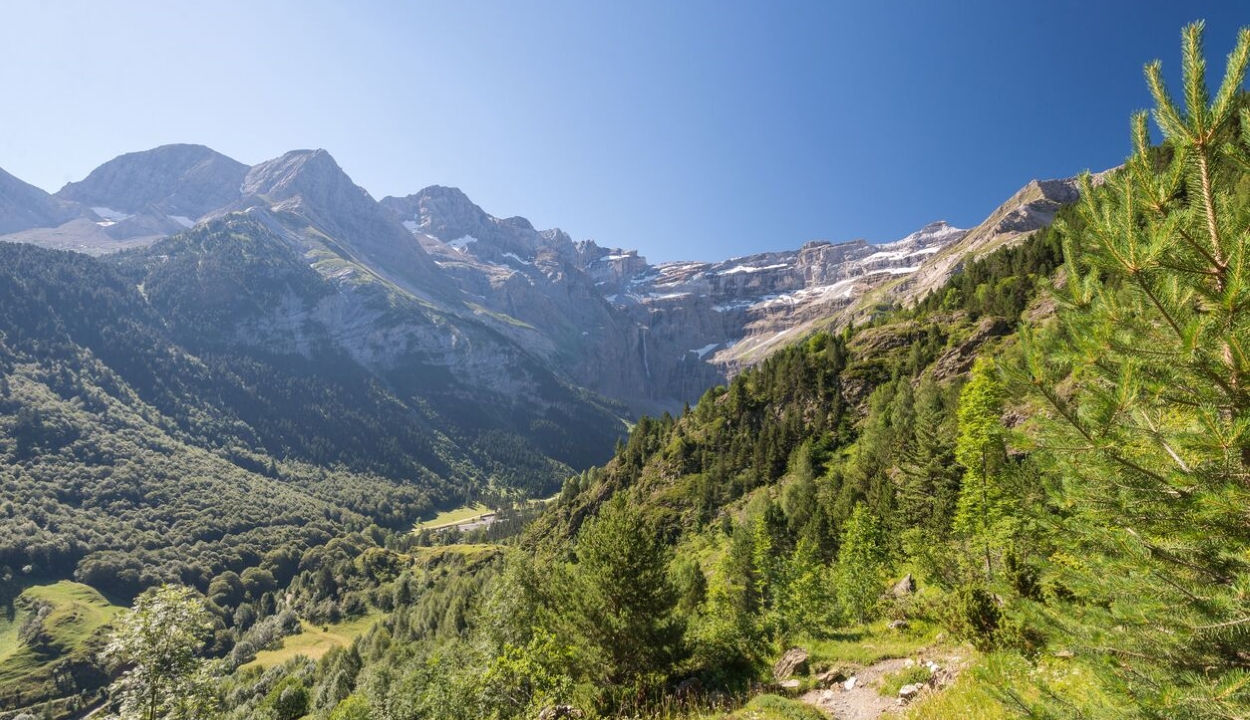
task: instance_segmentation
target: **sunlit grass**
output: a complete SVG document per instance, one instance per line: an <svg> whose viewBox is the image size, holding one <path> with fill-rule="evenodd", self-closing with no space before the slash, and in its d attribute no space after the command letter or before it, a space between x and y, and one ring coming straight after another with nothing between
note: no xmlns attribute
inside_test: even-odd
<svg viewBox="0 0 1250 720"><path fill-rule="evenodd" d="M1078 707L1087 712L1096 709L1118 715L1090 670L1077 661L1051 658L1044 658L1035 664L1018 655L1010 653L995 653L979 657L971 667L962 672L953 685L940 692L924 696L909 708L905 716L909 720L1003 720L1028 716L1028 709L1048 695L1055 704Z"/></svg>
<svg viewBox="0 0 1250 720"><path fill-rule="evenodd" d="M439 513L434 518L418 523L414 527L414 532L425 530L431 530L440 529L471 521L491 512L490 507L478 502Z"/></svg>
<svg viewBox="0 0 1250 720"><path fill-rule="evenodd" d="M301 621L302 633L284 638L282 647L272 650L259 651L254 660L240 667L240 671L255 667L271 667L282 664L295 657L302 656L315 660L319 659L335 647L346 647L385 616L382 612L372 612L363 616L338 623L321 626L314 625L306 621Z"/></svg>
<svg viewBox="0 0 1250 720"><path fill-rule="evenodd" d="M57 663L95 651L100 644L98 635L124 607L112 604L101 593L88 586L68 581L62 581L51 584L26 587L15 606L16 610L11 619L7 614L0 613L0 688L20 690L27 696L34 695L40 687L52 682L52 667ZM19 641L18 633L21 625L31 613L22 607L24 600L43 600L52 604L53 609L42 622L48 639L43 648L37 650Z"/></svg>
<svg viewBox="0 0 1250 720"><path fill-rule="evenodd" d="M765 694L754 697L740 709L727 714L703 714L685 717L692 719L697 718L701 720L828 720L827 716L819 710L800 701L769 694Z"/></svg>
<svg viewBox="0 0 1250 720"><path fill-rule="evenodd" d="M868 665L887 659L911 657L934 645L939 629L922 621L914 621L907 630L893 630L888 628L885 620L870 625L834 632L829 638L801 638L795 643L809 652L809 662L814 666L832 667L845 664Z"/></svg>

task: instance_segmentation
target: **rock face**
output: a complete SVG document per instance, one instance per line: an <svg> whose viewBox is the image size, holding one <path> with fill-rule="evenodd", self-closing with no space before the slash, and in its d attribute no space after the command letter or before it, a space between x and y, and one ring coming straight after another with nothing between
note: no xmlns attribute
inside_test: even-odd
<svg viewBox="0 0 1250 720"><path fill-rule="evenodd" d="M539 720L581 719L584 715L583 712L579 709L571 705L559 704L546 707L538 714Z"/></svg>
<svg viewBox="0 0 1250 720"><path fill-rule="evenodd" d="M489 215L454 188L433 187L404 198L386 198L381 201L414 236L461 289L490 310L542 330L544 337L524 339L531 350L550 358L579 383L627 402L639 412L670 410L695 400L708 388L854 306L867 290L914 271L938 251L963 237L964 231L939 221L891 244L810 242L795 251L759 254L716 263L675 262L652 265L634 251L604 248L591 241L575 242L560 230L537 231L523 218L498 219Z"/></svg>
<svg viewBox="0 0 1250 720"><path fill-rule="evenodd" d="M918 696L924 688L925 686L921 684L908 684L900 687L898 694L899 700L904 703L912 700Z"/></svg>
<svg viewBox="0 0 1250 720"><path fill-rule="evenodd" d="M407 290L428 299L429 295L445 289L446 283L424 251L396 221L365 190L354 183L325 149L293 151L249 169L240 186L241 200L209 214L209 218L224 218L236 212L262 211L280 219L289 234L300 237L309 252L326 251L345 254L386 279L400 283Z"/></svg>
<svg viewBox="0 0 1250 720"><path fill-rule="evenodd" d="M456 372L504 391L520 381L517 373L497 371L520 357L575 385L627 404L634 414L674 410L741 370L816 329L840 326L891 304L913 302L945 281L967 259L1016 241L1049 222L1059 207L1076 199L1076 184L1071 180L1033 181L970 232L936 221L893 243L812 241L793 251L765 253L716 262L674 262L652 265L635 251L601 247L592 241L575 241L560 229L537 230L526 219L492 217L456 188L432 186L407 197L376 200L354 183L325 150L297 150L250 168L200 145L171 145L118 157L52 196L0 171L0 238L98 254L144 245L204 223L230 223L240 214L282 241L313 271L354 298L367 286L396 302L419 304L424 319L409 326L389 320L384 306L340 299L319 304L316 318L293 306L280 307L233 330L241 341L299 349L310 343L301 327L321 327L359 361L386 368L419 350ZM949 365L957 372L963 357L951 357Z"/></svg>
<svg viewBox="0 0 1250 720"><path fill-rule="evenodd" d="M749 256L718 263L667 263L631 279L614 301L625 309L635 304L650 313L675 313L688 307L698 317L653 333L653 337L667 339L678 354L690 352L698 358L684 357L683 362L708 359L729 376L853 308L868 291L890 280L916 272L931 256L964 237L965 231L937 221L898 241L878 246L862 240L841 243L809 242L797 251Z"/></svg>
<svg viewBox="0 0 1250 720"><path fill-rule="evenodd" d="M908 573L892 587L891 593L894 598L903 598L914 594L916 590L916 583L911 573Z"/></svg>
<svg viewBox="0 0 1250 720"><path fill-rule="evenodd" d="M577 383L629 403L636 412L657 412L678 407L681 401L694 398L724 377L717 368L701 361L682 366L683 354L655 336L663 333L663 311L654 314L643 308L628 308L614 303L620 288L651 268L637 253L606 250L591 242L576 243L560 229L538 231L524 218L497 219L483 212L457 189L433 187L404 198L386 198L382 201L464 294L468 303L501 322L499 328L529 351L552 362Z"/></svg>

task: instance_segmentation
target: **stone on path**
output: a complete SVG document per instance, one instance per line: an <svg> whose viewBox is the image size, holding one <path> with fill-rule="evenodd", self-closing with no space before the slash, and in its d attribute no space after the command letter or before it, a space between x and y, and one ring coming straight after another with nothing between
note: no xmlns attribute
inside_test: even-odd
<svg viewBox="0 0 1250 720"><path fill-rule="evenodd" d="M774 666L773 671L774 678L779 681L785 680L796 673L806 673L808 669L808 652L796 647L787 650Z"/></svg>

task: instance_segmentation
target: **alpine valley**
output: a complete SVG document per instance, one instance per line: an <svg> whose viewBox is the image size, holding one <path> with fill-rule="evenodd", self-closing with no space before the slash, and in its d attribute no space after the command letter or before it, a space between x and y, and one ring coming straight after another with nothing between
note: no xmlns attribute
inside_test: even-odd
<svg viewBox="0 0 1250 720"><path fill-rule="evenodd" d="M1244 511L1250 501L1250 264L1245 263L1250 199L1250 108L1243 90L1250 30L1242 31L1220 91L1207 92L1198 24L1185 28L1184 112L1166 94L1157 64L1146 69L1164 142L1152 145L1144 114L1133 120L1134 155L1123 166L1094 176L1029 182L972 229L936 221L890 242L795 240L796 249L707 262L662 262L486 212L458 189L438 186L375 201L323 150L297 150L251 167L199 145L170 145L120 156L51 195L0 170L0 720L51 718L334 720L653 718L753 719L1038 717L1246 718L1250 700L1250 541Z"/></svg>

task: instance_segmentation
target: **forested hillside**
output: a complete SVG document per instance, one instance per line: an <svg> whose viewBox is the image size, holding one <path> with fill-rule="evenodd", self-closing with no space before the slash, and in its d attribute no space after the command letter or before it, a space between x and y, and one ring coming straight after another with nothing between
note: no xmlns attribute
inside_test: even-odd
<svg viewBox="0 0 1250 720"><path fill-rule="evenodd" d="M262 227L245 221L208 226L110 262L18 244L0 244L0 361L3 365L0 424L4 501L0 514L0 562L9 578L76 578L126 599L158 582L183 582L205 589L215 575L259 565L267 554L322 544L345 531L375 526L403 530L424 513L474 497L551 493L572 467L589 465L613 439L620 423L588 397L549 378L550 410L482 405L463 393L454 380L407 363L404 375L381 375L317 338L299 350L240 341L262 310L293 297L310 302L334 290Z"/></svg>

